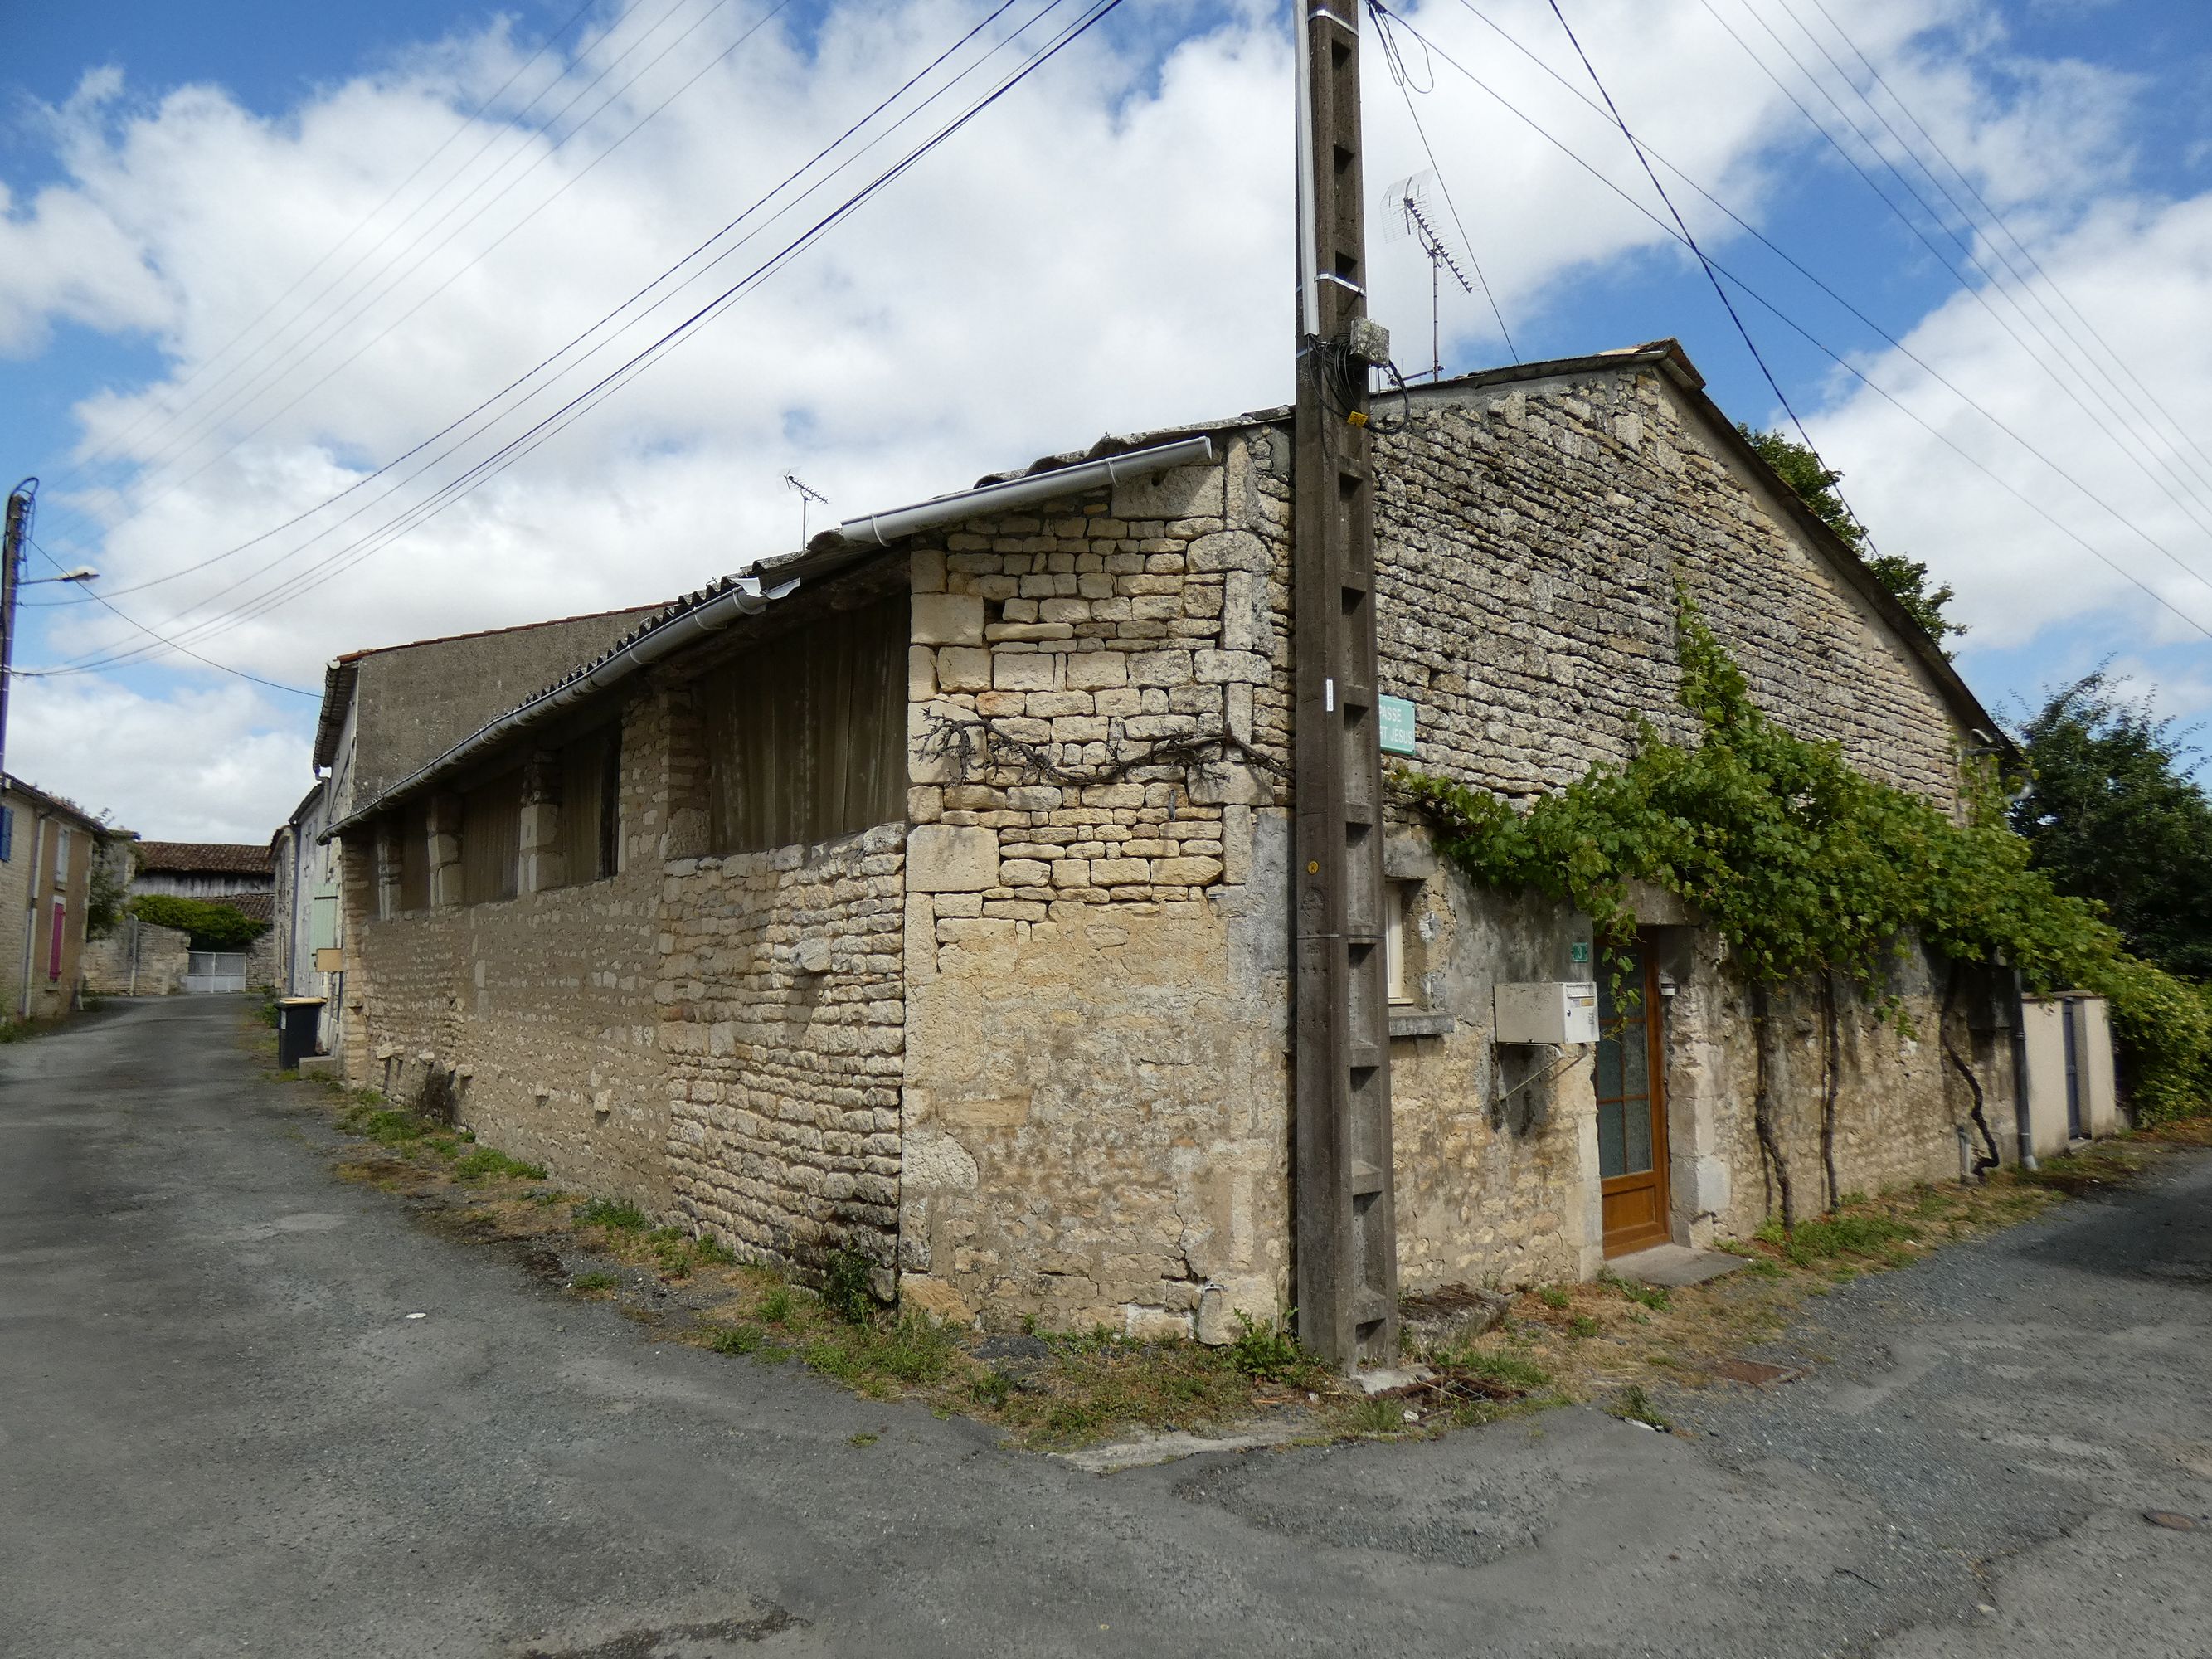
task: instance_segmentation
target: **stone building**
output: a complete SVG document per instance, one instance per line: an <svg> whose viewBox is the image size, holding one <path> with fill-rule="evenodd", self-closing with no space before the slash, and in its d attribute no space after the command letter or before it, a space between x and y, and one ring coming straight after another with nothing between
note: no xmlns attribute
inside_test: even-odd
<svg viewBox="0 0 2212 1659"><path fill-rule="evenodd" d="M229 990L275 985L278 975L275 921L274 874L269 847L256 843L205 843L132 840L130 848L133 869L128 889L131 898L156 894L222 905L264 926L264 930L243 952L221 954L240 957L235 963L210 957L186 975L185 989ZM114 963L103 961L103 976L111 976Z"/></svg>
<svg viewBox="0 0 2212 1659"><path fill-rule="evenodd" d="M372 795L422 765L652 613L647 607L584 616L349 653L329 664L312 758L318 779L271 840L268 855L273 874L272 980L283 995L326 999L319 1036L323 1053L342 1054L345 975L327 966L344 948L337 846L325 832L361 793Z"/></svg>
<svg viewBox="0 0 2212 1659"><path fill-rule="evenodd" d="M454 1112L490 1142L806 1273L843 1249L874 1262L878 1291L942 1315L1224 1339L1236 1311L1276 1314L1291 1285L1290 417L1279 410L1121 441L817 537L805 550L690 594L434 756L378 770L330 815L340 846L349 1075ZM1669 343L1421 386L1377 412L1377 581L1382 690L1413 704L1413 765L1522 799L1630 755L1641 718L1680 731L1673 592L1684 582L1771 714L1880 778L1955 806L1960 753L2002 741L1946 658L1719 415L1678 346ZM1914 1036L1843 997L1831 1057L1823 1008L1779 1000L1771 1018L1776 1152L1753 1135L1751 1018L1713 934L1665 895L1646 895L1630 975L1649 995L1605 1043L1542 1052L1493 1040L1498 983L1591 980L1589 921L1543 901L1475 890L1437 861L1417 823L1388 820L1396 1233L1404 1287L1586 1278L1613 1251L1747 1234L1771 1212L1785 1176L1808 1212L1840 1191L1957 1173L1962 1132L1999 1151L2011 1123L2011 1045L1984 975L1909 953L1897 972Z"/></svg>
<svg viewBox="0 0 2212 1659"><path fill-rule="evenodd" d="M102 823L72 804L12 776L0 777L0 1018L16 1021L58 1018L74 1010L85 947L92 871L109 833Z"/></svg>

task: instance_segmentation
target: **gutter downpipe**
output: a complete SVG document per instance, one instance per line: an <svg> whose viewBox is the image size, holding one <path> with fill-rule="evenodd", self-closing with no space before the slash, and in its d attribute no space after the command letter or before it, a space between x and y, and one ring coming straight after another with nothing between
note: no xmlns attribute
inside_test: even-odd
<svg viewBox="0 0 2212 1659"><path fill-rule="evenodd" d="M842 522L835 532L848 542L886 546L914 532L990 513L1085 492L1098 484L1213 460L1215 451L1210 437L1199 436L1007 481Z"/></svg>
<svg viewBox="0 0 2212 1659"><path fill-rule="evenodd" d="M519 728L629 677L706 634L718 630L741 617L757 615L799 586L796 579L764 591L757 575L739 578L737 586L631 643L584 675L541 695L496 720L318 836L317 844L325 844L380 811L386 801L459 766L481 749L487 748Z"/></svg>
<svg viewBox="0 0 2212 1659"><path fill-rule="evenodd" d="M2033 1149L2032 1125L2029 1109L2029 1072L2025 1028L2025 1001L2023 981L2017 969L2013 973L2012 1003L2012 1042L2017 1148L2020 1168L2032 1172L2039 1167Z"/></svg>

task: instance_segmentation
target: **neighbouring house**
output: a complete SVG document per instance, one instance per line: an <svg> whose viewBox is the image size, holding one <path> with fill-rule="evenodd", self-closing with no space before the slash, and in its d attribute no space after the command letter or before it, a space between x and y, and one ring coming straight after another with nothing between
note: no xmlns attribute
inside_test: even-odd
<svg viewBox="0 0 2212 1659"><path fill-rule="evenodd" d="M12 776L0 777L0 1018L19 1021L52 1019L70 1012L76 1005L85 947L94 866L110 833L99 820L72 804Z"/></svg>
<svg viewBox="0 0 2212 1659"><path fill-rule="evenodd" d="M745 1253L818 1273L836 1252L874 1263L878 1292L955 1317L1226 1339L1236 1315L1273 1316L1291 1300L1291 435L1287 410L1122 439L819 537L647 617L434 751L385 756L362 721L325 697L325 726L355 719L355 779L324 831L339 846L347 1073L451 1110L568 1186L623 1195ZM1957 810L1961 751L2003 745L1944 653L1750 449L1674 343L1469 375L1377 408L1374 574L1382 692L1408 701L1414 763L1429 771L1522 800L1626 757L1647 720L1680 732L1674 585L1684 583L1768 713L1865 771ZM1373 802L1386 841L1389 1029L1361 1035L1390 1064L1397 1281L1406 1289L1589 1278L1610 1255L1754 1231L1774 1209L1777 1163L1820 1192L1825 1141L1841 1191L1957 1174L1962 1147L2010 1154L2018 1006L1980 966L1907 953L1892 986L1909 1029L1846 997L1839 1011L1831 1116L1821 1019L1783 999L1771 1018L1771 1157L1751 1110L1759 1064L1750 1014L1717 938L1676 901L1648 894L1634 948L1593 964L1590 921L1547 900L1472 887L1442 863L1418 822ZM1498 1042L1497 987L1595 981L1644 993L1579 1048Z"/></svg>
<svg viewBox="0 0 2212 1659"><path fill-rule="evenodd" d="M276 963L274 986L281 996L325 1000L319 1020L318 1049L336 1054L337 1010L343 991L337 891L337 848L320 837L327 824L328 782L319 778L272 838L269 852L276 883L273 893Z"/></svg>
<svg viewBox="0 0 2212 1659"><path fill-rule="evenodd" d="M275 983L283 995L326 998L319 1034L324 1053L342 1054L344 924L340 902L339 847L324 833L360 794L373 795L401 780L584 658L594 655L655 610L647 606L351 653L329 664L313 758L319 779L273 838L265 856L273 872Z"/></svg>

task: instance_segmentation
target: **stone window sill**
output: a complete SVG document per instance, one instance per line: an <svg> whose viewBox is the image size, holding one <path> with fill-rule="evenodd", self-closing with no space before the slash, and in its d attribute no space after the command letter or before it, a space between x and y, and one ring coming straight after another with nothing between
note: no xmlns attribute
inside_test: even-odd
<svg viewBox="0 0 2212 1659"><path fill-rule="evenodd" d="M1455 1029L1455 1018L1448 1012L1410 1007L1393 1008L1389 1016L1389 1034L1393 1039L1450 1035Z"/></svg>

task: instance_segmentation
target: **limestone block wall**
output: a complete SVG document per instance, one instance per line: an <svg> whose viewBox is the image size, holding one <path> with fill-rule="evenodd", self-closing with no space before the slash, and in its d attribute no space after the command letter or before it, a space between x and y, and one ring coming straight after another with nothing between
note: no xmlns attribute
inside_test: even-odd
<svg viewBox="0 0 2212 1659"><path fill-rule="evenodd" d="M1226 434L1221 459L1018 514L966 524L915 552L906 940L907 1054L899 1261L904 1295L947 1315L1218 1337L1233 1330L1232 1310L1273 1316L1288 1285L1287 925L1278 759L1259 713L1276 676L1267 520L1255 509L1248 434Z"/></svg>
<svg viewBox="0 0 2212 1659"><path fill-rule="evenodd" d="M2008 1036L1970 1029L1963 997L1945 1006L1948 979L1915 949L1898 957L1889 988L1900 1002L1904 1023L1882 1018L1868 1000L1841 984L1837 987L1838 1085L1833 1119L1834 1189L1830 1188L1820 1143L1828 1078L1826 1007L1814 987L1769 996L1767 1060L1775 1137L1801 1219L1826 1211L1835 1196L1958 1176L1958 1127L1966 1127L1978 1153L1986 1149L1969 1085L1944 1053L1945 1038L1983 1086L1983 1117L2002 1152L2012 1139L2014 1115ZM1678 1238L1699 1244L1749 1235L1781 1210L1778 1174L1758 1140L1754 1107L1759 1058L1751 995L1725 971L1716 939L1681 929L1668 954L1680 987L1667 1007L1673 1195Z"/></svg>
<svg viewBox="0 0 2212 1659"><path fill-rule="evenodd" d="M662 930L656 996L670 1095L669 1159L676 1206L683 1215L755 1259L777 1261L815 1277L833 1251L858 1250L879 1265L878 1291L891 1294L900 1177L900 1106L906 1035L903 949L904 825L890 824L817 846L670 861L662 879Z"/></svg>
<svg viewBox="0 0 2212 1659"><path fill-rule="evenodd" d="M181 993L188 969L190 935L183 930L158 927L126 915L119 919L114 930L104 939L88 940L83 958L84 983L88 993L104 995L166 995Z"/></svg>
<svg viewBox="0 0 2212 1659"><path fill-rule="evenodd" d="M450 1087L455 1115L489 1145L545 1165L563 1186L629 1200L664 1215L674 1201L666 1153L671 1118L659 1038L659 855L667 790L661 699L646 696L632 704L625 721L621 793L626 855L619 875L489 903L444 907L380 919L374 842L349 836L344 847L345 1060L348 1079L410 1103Z"/></svg>
<svg viewBox="0 0 2212 1659"><path fill-rule="evenodd" d="M1409 969L1425 1009L1450 1012L1453 1029L1439 1035L1395 1037L1391 1043L1393 1125L1401 1283L1407 1292L1461 1284L1529 1285L1590 1278L1602 1264L1592 1068L1587 1051L1496 1046L1492 991L1497 982L1575 977L1571 947L1590 941L1589 921L1539 896L1483 894L1427 856L1417 838L1401 834L1393 849L1392 874L1421 878L1409 916Z"/></svg>
<svg viewBox="0 0 2212 1659"><path fill-rule="evenodd" d="M1759 707L1803 736L1838 740L1853 764L1871 776L1950 802L1956 794L1953 723L1928 673L1894 641L1868 605L1785 520L1781 505L1728 457L1655 368L1528 383L1416 393L1403 431L1387 422L1377 441L1378 621L1384 689L1420 704L1420 765L1516 798L1560 787L1599 762L1628 758L1640 714L1677 738L1691 731L1679 702L1673 582L1680 574L1717 636L1739 659Z"/></svg>

